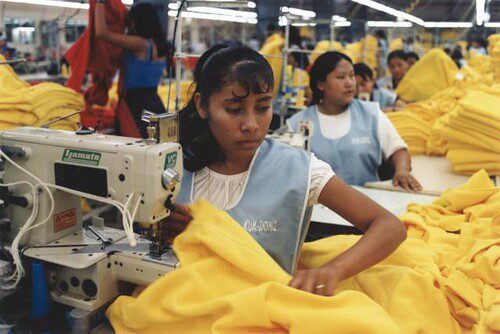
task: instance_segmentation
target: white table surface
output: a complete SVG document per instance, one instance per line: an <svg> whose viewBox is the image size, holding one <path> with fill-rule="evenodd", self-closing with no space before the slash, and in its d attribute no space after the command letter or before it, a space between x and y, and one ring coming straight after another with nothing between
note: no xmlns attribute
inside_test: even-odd
<svg viewBox="0 0 500 334"><path fill-rule="evenodd" d="M426 194L439 196L445 190L459 186L467 182L470 176L456 174L452 169L449 161L443 156L430 156L421 155L412 157L412 174L421 184L423 188L421 194ZM403 189L392 185L392 180L386 180L388 181L372 182L365 184L366 187L379 189L384 189L396 191L404 191Z"/></svg>
<svg viewBox="0 0 500 334"><path fill-rule="evenodd" d="M397 215L404 213L408 204L414 203L427 204L431 202L438 197L436 196L414 193L397 192L389 190L373 189L361 187L353 187L364 194L391 212ZM316 222L339 225L349 226L353 226L353 225L326 207L320 204L314 206L312 214L311 221Z"/></svg>

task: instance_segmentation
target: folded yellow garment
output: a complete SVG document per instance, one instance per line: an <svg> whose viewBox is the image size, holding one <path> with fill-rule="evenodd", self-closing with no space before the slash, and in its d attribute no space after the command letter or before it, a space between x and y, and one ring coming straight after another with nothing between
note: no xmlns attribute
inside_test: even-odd
<svg viewBox="0 0 500 334"><path fill-rule="evenodd" d="M486 150L491 150L495 152L500 153L500 147L498 147L498 141L489 137L490 136L485 136L477 132L473 133L469 132L465 133L459 129L455 129L450 126L449 128L443 130L445 137L448 142L447 146L449 150L454 147L458 147L462 146L469 147Z"/></svg>
<svg viewBox="0 0 500 334"><path fill-rule="evenodd" d="M500 192L496 192L496 193L492 195L484 202L467 208L462 211L469 216L469 220L474 220L478 218L492 217L496 213L500 212Z"/></svg>
<svg viewBox="0 0 500 334"><path fill-rule="evenodd" d="M457 116L450 118L450 122L448 124L455 128L459 127L483 134L497 139L500 134L500 127L497 128L492 124L482 122L466 117L465 118L462 113Z"/></svg>
<svg viewBox="0 0 500 334"><path fill-rule="evenodd" d="M20 126L39 126L49 121L75 112L81 110L85 107L83 99L81 95L70 89L54 83L43 83L33 86L29 85L20 79L9 66L0 66L0 129L7 129ZM77 124L80 119L79 115L75 115L63 121L52 124L49 128L68 130L77 130ZM0 56L0 61L4 58Z"/></svg>
<svg viewBox="0 0 500 334"><path fill-rule="evenodd" d="M495 122L500 122L500 113L498 107L500 104L500 97L488 93L480 90L471 90L467 92L466 96L459 101L463 108L464 109L479 115L488 119Z"/></svg>
<svg viewBox="0 0 500 334"><path fill-rule="evenodd" d="M495 130L500 128L500 122L492 120L491 118L485 117L479 114L466 110L462 110L458 112L458 117L462 118L466 121L471 121L475 124L481 124L488 127L492 128L496 129Z"/></svg>
<svg viewBox="0 0 500 334"><path fill-rule="evenodd" d="M478 163L473 163L458 165L452 165L452 169L458 174L471 175L478 171L478 170L483 169L492 175L500 175L500 167L497 163L483 162L476 162Z"/></svg>
<svg viewBox="0 0 500 334"><path fill-rule="evenodd" d="M211 207L206 201L190 205L194 218L184 233L175 240L174 249L182 264L180 268L157 280L136 298L121 296L108 308L107 315L117 333L302 333L399 333L398 328L383 309L360 291L343 291L330 298L321 297L287 287L290 278L248 234L224 212Z"/></svg>
<svg viewBox="0 0 500 334"><path fill-rule="evenodd" d="M447 157L453 164L460 165L483 162L500 164L500 153L496 153L492 151L464 149L452 149L448 152Z"/></svg>
<svg viewBox="0 0 500 334"><path fill-rule="evenodd" d="M458 69L452 59L443 51L439 49L433 49L421 58L415 65L411 67L397 87L396 94L405 101L412 102L424 100L429 98L452 85Z"/></svg>
<svg viewBox="0 0 500 334"><path fill-rule="evenodd" d="M489 197L499 191L500 189L495 187L487 172L483 170L480 170L465 184L455 189L448 190L443 193L440 198L434 201L433 204L439 205L450 211L461 213L465 208L485 202Z"/></svg>

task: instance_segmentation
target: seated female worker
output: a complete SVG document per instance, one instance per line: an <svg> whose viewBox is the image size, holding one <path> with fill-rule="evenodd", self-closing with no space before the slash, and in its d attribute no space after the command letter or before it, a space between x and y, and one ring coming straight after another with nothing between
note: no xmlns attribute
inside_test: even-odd
<svg viewBox="0 0 500 334"><path fill-rule="evenodd" d="M184 172L179 196L173 213L169 216L167 224L174 235L184 228L191 218L189 211L184 205L203 198L225 211L251 235L285 271L294 276L289 286L320 295L332 295L339 282L376 264L391 254L406 237L406 230L398 218L335 176L329 165L315 158L313 154L265 138L272 118L272 93L274 80L272 69L263 56L247 47L230 47L216 50L210 49L200 59L195 70L195 92L190 102L180 113L180 141L184 154ZM303 241L307 232L309 212L315 203L321 203L342 216L364 232L364 236L352 247L320 268L310 269L296 269Z"/></svg>
<svg viewBox="0 0 500 334"><path fill-rule="evenodd" d="M392 91L396 89L398 84L403 78L409 68L409 65L407 61L408 57L407 53L402 50L395 50L390 53L387 58L388 67L389 67L390 76L382 77L377 80L378 87L387 89Z"/></svg>
<svg viewBox="0 0 500 334"><path fill-rule="evenodd" d="M375 82L373 72L367 64L363 63L358 63L354 65L354 70L357 84L356 91L356 97L361 100L368 101L378 102L381 109L385 112L394 111L405 105L403 101L399 99L395 93L383 88L379 88ZM362 98L366 95L367 99Z"/></svg>
<svg viewBox="0 0 500 334"><path fill-rule="evenodd" d="M379 181L377 171L382 162L382 158L391 162L395 169L393 184L402 187L406 190L421 190L420 184L411 174L411 161L407 146L385 114L381 110L377 102L365 102L354 99L356 80L352 60L341 52L328 52L321 55L315 62L310 71L310 86L313 96L313 100L308 108L294 115L287 120L287 124L292 131L296 131L300 121L307 120L313 122L313 134L311 140L311 151L320 159L329 163L337 175L350 185L363 185L367 182Z"/></svg>

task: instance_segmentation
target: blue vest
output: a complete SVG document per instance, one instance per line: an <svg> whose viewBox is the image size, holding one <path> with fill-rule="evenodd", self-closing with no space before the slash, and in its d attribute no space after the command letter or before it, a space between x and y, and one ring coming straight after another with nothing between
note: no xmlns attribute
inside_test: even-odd
<svg viewBox="0 0 500 334"><path fill-rule="evenodd" d="M250 166L245 187L241 198L235 207L226 212L248 232L284 270L291 274L295 269L302 244L307 233L311 211L307 206L310 183L310 153L295 149L272 140L265 140L261 145L256 153ZM187 204L193 202L194 177L195 173L184 170L180 193L176 202Z"/></svg>
<svg viewBox="0 0 500 334"><path fill-rule="evenodd" d="M147 47L146 58L145 60L139 59L133 54L129 52L125 53L123 63L125 70L124 86L125 90L134 89L155 88L159 85L166 63L165 61L152 61L152 55L153 49L151 40L147 40Z"/></svg>
<svg viewBox="0 0 500 334"><path fill-rule="evenodd" d="M379 181L377 172L382 160L382 152L377 132L379 107L377 103L371 102L364 102L354 99L349 106L351 113L351 126L349 132L342 137L335 139L329 139L324 137L321 132L316 106L312 106L296 114L286 121L292 131L297 131L299 121L306 120L313 122L313 133L310 146L313 153L320 159L330 164L334 172L349 184L362 186L367 182Z"/></svg>
<svg viewBox="0 0 500 334"><path fill-rule="evenodd" d="M395 104L397 98L396 94L386 89L382 88L374 88L372 92L372 97L374 102L378 102L380 106L381 109Z"/></svg>

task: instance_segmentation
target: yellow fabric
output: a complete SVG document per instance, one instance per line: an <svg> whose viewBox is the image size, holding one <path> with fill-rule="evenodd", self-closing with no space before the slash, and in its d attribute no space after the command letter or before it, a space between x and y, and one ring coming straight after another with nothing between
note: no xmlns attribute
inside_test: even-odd
<svg viewBox="0 0 500 334"><path fill-rule="evenodd" d="M107 311L107 315L117 333L307 333L398 333L397 327L382 308L362 293L355 291L342 292L331 298L321 297L287 287L290 276L280 268L248 234L224 212L215 209L206 202L191 204L194 219L183 234L175 240L174 249L182 264L181 268L164 276L152 284L137 298L120 296Z"/></svg>
<svg viewBox="0 0 500 334"><path fill-rule="evenodd" d="M403 39L401 38L395 38L397 39L392 39L389 44L389 47L390 51L400 50L403 49Z"/></svg>
<svg viewBox="0 0 500 334"><path fill-rule="evenodd" d="M458 69L452 59L443 51L439 49L433 49L421 58L415 65L411 67L397 87L396 94L405 101L410 102L420 101L430 98L435 94L451 86L457 73Z"/></svg>
<svg viewBox="0 0 500 334"><path fill-rule="evenodd" d="M331 44L329 40L322 40L317 43L310 57L310 63L313 64L318 57L323 53L327 52L328 51L335 51L344 52L343 47L341 43L337 41L333 41Z"/></svg>
<svg viewBox="0 0 500 334"><path fill-rule="evenodd" d="M33 126L37 127L47 122L83 109L84 105L83 97L79 94L72 90L55 83L42 83L32 86L21 80L7 64L0 67L0 130L4 130L22 126ZM79 115L74 115L64 120L54 123L48 126L53 129L70 130L77 130L77 123L80 119ZM5 60L0 54L0 61Z"/></svg>
<svg viewBox="0 0 500 334"><path fill-rule="evenodd" d="M273 71L274 77L274 84L273 95L276 96L279 92L280 87L283 63L281 58L282 54L281 50L285 43L284 38L280 34L276 33L267 38L262 47L260 53L267 59L270 64Z"/></svg>
<svg viewBox="0 0 500 334"><path fill-rule="evenodd" d="M333 297L321 297L288 288L289 276L281 270L249 235L225 213L203 202L191 205L194 219L183 234L175 240L174 249L182 264L181 268L169 273L152 284L137 298L121 296L108 308L107 315L117 333L334 333L493 333L500 328L500 272L498 265L500 258L500 212L494 209L500 206L500 189L494 187L486 172L480 171L471 177L465 185L448 191L430 205L412 204L400 218L408 229L408 239L388 258L379 264L341 283ZM360 236L341 235L304 244L300 263L310 268L321 266L353 245Z"/></svg>

